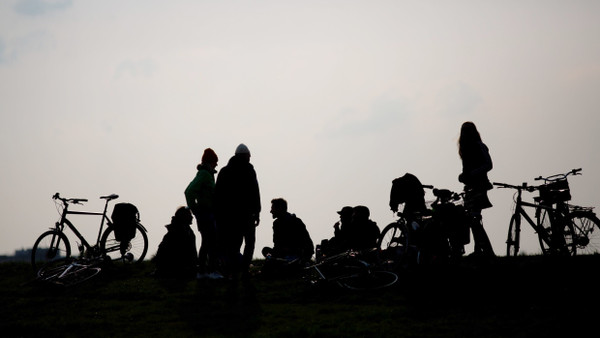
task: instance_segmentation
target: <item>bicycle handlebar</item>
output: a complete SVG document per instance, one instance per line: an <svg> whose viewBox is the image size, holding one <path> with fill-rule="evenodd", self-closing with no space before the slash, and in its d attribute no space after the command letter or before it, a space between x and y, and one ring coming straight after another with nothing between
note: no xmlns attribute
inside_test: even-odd
<svg viewBox="0 0 600 338"><path fill-rule="evenodd" d="M88 202L88 199L76 198L61 198L58 192L52 196L52 199L57 200L57 199L61 201L65 204L70 204L68 203L75 204L83 204L80 202Z"/></svg>
<svg viewBox="0 0 600 338"><path fill-rule="evenodd" d="M436 188L432 185L422 185L423 188L432 190L435 197L437 197L440 201L445 203L451 201L456 201L460 200L461 196L461 194L447 189L440 189Z"/></svg>
<svg viewBox="0 0 600 338"><path fill-rule="evenodd" d="M566 173L550 175L551 176L544 177L540 176L534 179L535 180L542 180L546 182L550 181L554 181L558 180L563 179L570 175L581 175L580 172L582 171L582 167L577 169L573 169Z"/></svg>
<svg viewBox="0 0 600 338"><path fill-rule="evenodd" d="M529 192L532 192L538 189L540 187L534 186L530 186L525 182L523 183L519 186L507 184L505 183L493 182L493 185L502 188L507 188L519 190L525 190Z"/></svg>

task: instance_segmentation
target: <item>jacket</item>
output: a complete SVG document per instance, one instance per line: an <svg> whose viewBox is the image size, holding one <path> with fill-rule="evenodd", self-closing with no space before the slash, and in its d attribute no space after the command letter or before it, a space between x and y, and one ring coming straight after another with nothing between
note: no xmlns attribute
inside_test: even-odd
<svg viewBox="0 0 600 338"><path fill-rule="evenodd" d="M215 187L215 197L217 217L223 218L246 219L252 216L258 217L261 210L260 193L256 173L253 166L244 157L235 155L229 161L227 165L220 170Z"/></svg>
<svg viewBox="0 0 600 338"><path fill-rule="evenodd" d="M217 172L204 165L200 164L197 168L198 170L196 175L186 188L184 193L188 207L196 214L200 212L214 212L215 184L214 174Z"/></svg>
<svg viewBox="0 0 600 338"><path fill-rule="evenodd" d="M490 156L488 147L483 143L479 143L468 153L468 155L463 157L462 162L463 168L462 173L459 177L459 181L465 184L467 188L477 190L479 191L492 189L487 173L494 167Z"/></svg>
<svg viewBox="0 0 600 338"><path fill-rule="evenodd" d="M284 215L276 219L273 223L273 241L274 245L273 250L276 257L296 256L309 261L314 252L313 242L302 220L293 214L285 213Z"/></svg>

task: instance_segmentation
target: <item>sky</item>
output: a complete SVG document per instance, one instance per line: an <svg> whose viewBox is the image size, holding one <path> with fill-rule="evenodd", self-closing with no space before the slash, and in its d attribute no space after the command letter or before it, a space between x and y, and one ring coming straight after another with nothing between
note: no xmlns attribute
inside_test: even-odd
<svg viewBox="0 0 600 338"><path fill-rule="evenodd" d="M8 0L0 4L0 255L32 247L37 237L60 218L51 195L90 199L76 210L103 211L102 195L119 194L117 201L135 203L149 235L149 257L154 254L176 209L185 203L183 191L194 176L204 148L211 147L219 155L219 168L224 167L240 142L248 145L259 182L263 209L257 233L256 257L262 247L272 245L271 199L281 197L288 201L289 209L304 221L315 244L333 235L333 225L342 206L366 205L381 230L396 219L388 204L392 179L410 172L424 183L461 192L457 178L462 168L456 146L462 122L474 121L490 151L495 166L488 176L494 182L535 184L534 178L583 168L582 175L569 179L574 204L600 207L600 158L598 154L600 118L600 2L536 0L514 1L310 1L146 1ZM513 190L495 189L488 193L494 207L483 211L484 224L497 254L506 255L505 242L513 204ZM72 219L90 241L96 239L100 218L79 216ZM541 252L534 232L524 228L522 251L533 254Z"/></svg>

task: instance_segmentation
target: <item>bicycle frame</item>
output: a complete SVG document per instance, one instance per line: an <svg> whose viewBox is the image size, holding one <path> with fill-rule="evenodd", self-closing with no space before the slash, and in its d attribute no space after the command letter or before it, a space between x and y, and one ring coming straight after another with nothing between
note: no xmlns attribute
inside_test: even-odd
<svg viewBox="0 0 600 338"><path fill-rule="evenodd" d="M516 231L520 233L521 227L521 218L525 219L538 235L541 234L544 241L550 246L551 244L548 235L544 229L538 225L538 222L534 222L527 212L523 206L534 208L536 209L536 218L539 222L539 214L541 211L541 209L549 210L552 215L554 211L551 206L547 206L540 204L526 202L522 200L522 190L527 188L524 183L521 187L517 187L517 197L515 203L515 210L512 216L518 215L515 221ZM513 245L515 246L515 250L518 254L520 247L520 236L518 236L516 241ZM553 222L552 218L550 222Z"/></svg>
<svg viewBox="0 0 600 338"><path fill-rule="evenodd" d="M337 262L341 262L345 260L355 262L354 267L361 267L360 272L366 271L371 265L358 257L359 253L351 250L349 251L343 252L326 258L324 261L311 265L305 268L307 270L314 269L317 273L320 279L324 281L332 282L336 282L341 279L357 276L359 274L355 271L348 271L347 268L348 264L344 264L345 269L342 273L338 273L336 276L332 276L322 270L321 267L330 267L334 266Z"/></svg>
<svg viewBox="0 0 600 338"><path fill-rule="evenodd" d="M81 253L85 247L88 251L99 245L104 228L105 221L108 227L112 223L106 214L108 207L108 203L113 199L117 198L117 195L102 196L101 198L106 200L103 212L77 211L69 210L69 204L62 199L64 207L60 221L56 223L55 227L58 231L63 232L65 223L81 242L79 249ZM67 217L67 215L86 215L101 216L101 220L96 241L92 246ZM88 201L86 200L79 200L75 199L72 203L76 204L80 201Z"/></svg>
<svg viewBox="0 0 600 338"><path fill-rule="evenodd" d="M573 229L570 223L566 223L563 218L568 215L568 205L565 203L557 203L556 208L549 204L542 204L540 199L534 199L536 203L525 202L521 199L523 190L530 192L541 189L539 186L528 186L526 182L518 186L494 182L493 184L502 188L508 188L517 190L515 202L515 209L509 227L509 231L506 243L508 256L517 255L520 249L521 217L525 219L537 234L543 254L555 252L559 253L568 252L574 256L576 250L568 248L572 245L572 239L569 235L573 236ZM529 216L524 207L531 207L536 209L536 222ZM545 227L541 216L543 211L547 212L550 222L549 227ZM570 229L562 229L563 224Z"/></svg>

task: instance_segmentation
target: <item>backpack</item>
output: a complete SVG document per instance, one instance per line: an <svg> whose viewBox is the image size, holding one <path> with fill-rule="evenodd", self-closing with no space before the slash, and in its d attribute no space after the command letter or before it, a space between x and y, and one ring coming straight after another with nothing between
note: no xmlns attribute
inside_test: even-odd
<svg viewBox="0 0 600 338"><path fill-rule="evenodd" d="M127 242L135 237L136 230L136 226L139 221L139 213L137 208L135 205L128 203L117 203L114 207L113 212L111 216L113 223L115 238L118 241L123 242Z"/></svg>
<svg viewBox="0 0 600 338"><path fill-rule="evenodd" d="M392 187L390 193L390 200L389 205L392 210L397 211L399 204L405 203L404 213L409 213L423 211L426 209L424 197L425 193L422 185L418 178L410 173L406 173L404 176L397 178L392 181Z"/></svg>

